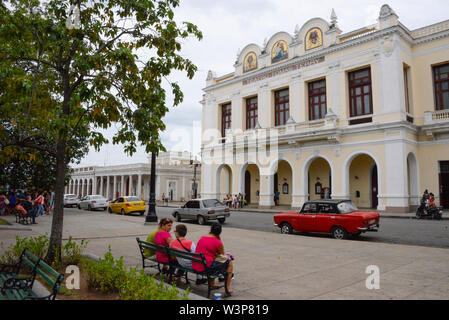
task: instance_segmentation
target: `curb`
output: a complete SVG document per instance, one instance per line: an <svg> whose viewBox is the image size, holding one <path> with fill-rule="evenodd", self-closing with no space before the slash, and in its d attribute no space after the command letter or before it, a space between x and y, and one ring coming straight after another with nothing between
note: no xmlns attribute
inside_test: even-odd
<svg viewBox="0 0 449 320"><path fill-rule="evenodd" d="M191 292L188 296L187 295L188 300L210 300L208 299L198 295ZM99 257L91 253L87 253L83 255L89 259L99 262ZM179 292L181 293L185 293L186 291L182 289L177 287L177 290L181 291ZM165 286L170 287L172 286L164 282L164 284Z"/></svg>
<svg viewBox="0 0 449 320"><path fill-rule="evenodd" d="M10 230L27 231L32 231L32 228L30 227L21 226L9 225L1 225L0 228L0 230Z"/></svg>

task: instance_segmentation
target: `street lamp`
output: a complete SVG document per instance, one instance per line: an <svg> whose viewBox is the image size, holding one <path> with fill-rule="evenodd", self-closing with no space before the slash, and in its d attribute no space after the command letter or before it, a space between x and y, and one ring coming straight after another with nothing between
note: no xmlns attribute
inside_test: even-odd
<svg viewBox="0 0 449 320"><path fill-rule="evenodd" d="M155 189L156 171L156 156L155 152L151 152L151 167L150 188L150 196L148 213L147 213L145 221L145 225L146 225L153 222L157 222L158 218L156 212L156 204Z"/></svg>
<svg viewBox="0 0 449 320"><path fill-rule="evenodd" d="M198 163L196 163L196 162L197 159L195 155L195 164L194 161L191 159L189 164L194 166L194 176L193 181L194 195L194 199L197 199L197 189L196 174L196 168L198 167Z"/></svg>

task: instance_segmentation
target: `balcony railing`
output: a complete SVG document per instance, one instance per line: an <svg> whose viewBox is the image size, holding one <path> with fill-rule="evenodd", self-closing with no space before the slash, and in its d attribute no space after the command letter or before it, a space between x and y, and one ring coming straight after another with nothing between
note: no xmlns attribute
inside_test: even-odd
<svg viewBox="0 0 449 320"><path fill-rule="evenodd" d="M424 124L430 124L438 122L442 122L449 121L449 108L448 110L434 111L435 112L428 111L424 112Z"/></svg>

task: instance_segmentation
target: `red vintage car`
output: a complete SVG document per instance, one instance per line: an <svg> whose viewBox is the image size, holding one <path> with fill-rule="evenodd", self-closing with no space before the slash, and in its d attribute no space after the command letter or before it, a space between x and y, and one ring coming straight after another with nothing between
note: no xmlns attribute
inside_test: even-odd
<svg viewBox="0 0 449 320"><path fill-rule="evenodd" d="M295 211L277 214L274 217L274 224L280 227L282 234L290 234L294 231L304 232L329 233L336 239L343 239L350 235L359 235L364 232L371 231L378 231L380 215L376 212L366 212L358 210L356 206L349 200L319 200L317 201L309 201L304 204L300 212Z"/></svg>

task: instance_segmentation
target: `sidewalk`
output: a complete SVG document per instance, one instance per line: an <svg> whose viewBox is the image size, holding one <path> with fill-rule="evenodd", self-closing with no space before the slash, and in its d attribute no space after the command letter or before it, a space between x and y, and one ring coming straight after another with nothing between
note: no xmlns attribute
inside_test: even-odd
<svg viewBox="0 0 449 320"><path fill-rule="evenodd" d="M222 235L225 250L231 252L235 258L234 265L235 279L232 283L234 294L230 299L261 300L340 299L354 300L363 299L449 299L449 250L445 249L358 241L279 234L230 228L225 225ZM155 228L156 224L145 226L142 217L114 215L102 212L91 212L80 214L65 214L63 238L67 239L71 235L75 240L88 239L87 253L102 257L110 245L115 257L123 256L125 264L129 266L141 266L140 254L136 241L136 237L143 239ZM27 237L51 232L51 216L39 217L38 225L32 225L32 231L0 230L0 242L4 243L0 250L4 250L15 241L15 236ZM370 290L366 288L367 273L366 268L372 265L378 266L380 271L380 290ZM196 242L209 231L209 226L203 226L187 223L188 238ZM193 293L206 297L207 287L192 284ZM14 222L14 217L5 217L10 222Z"/></svg>

